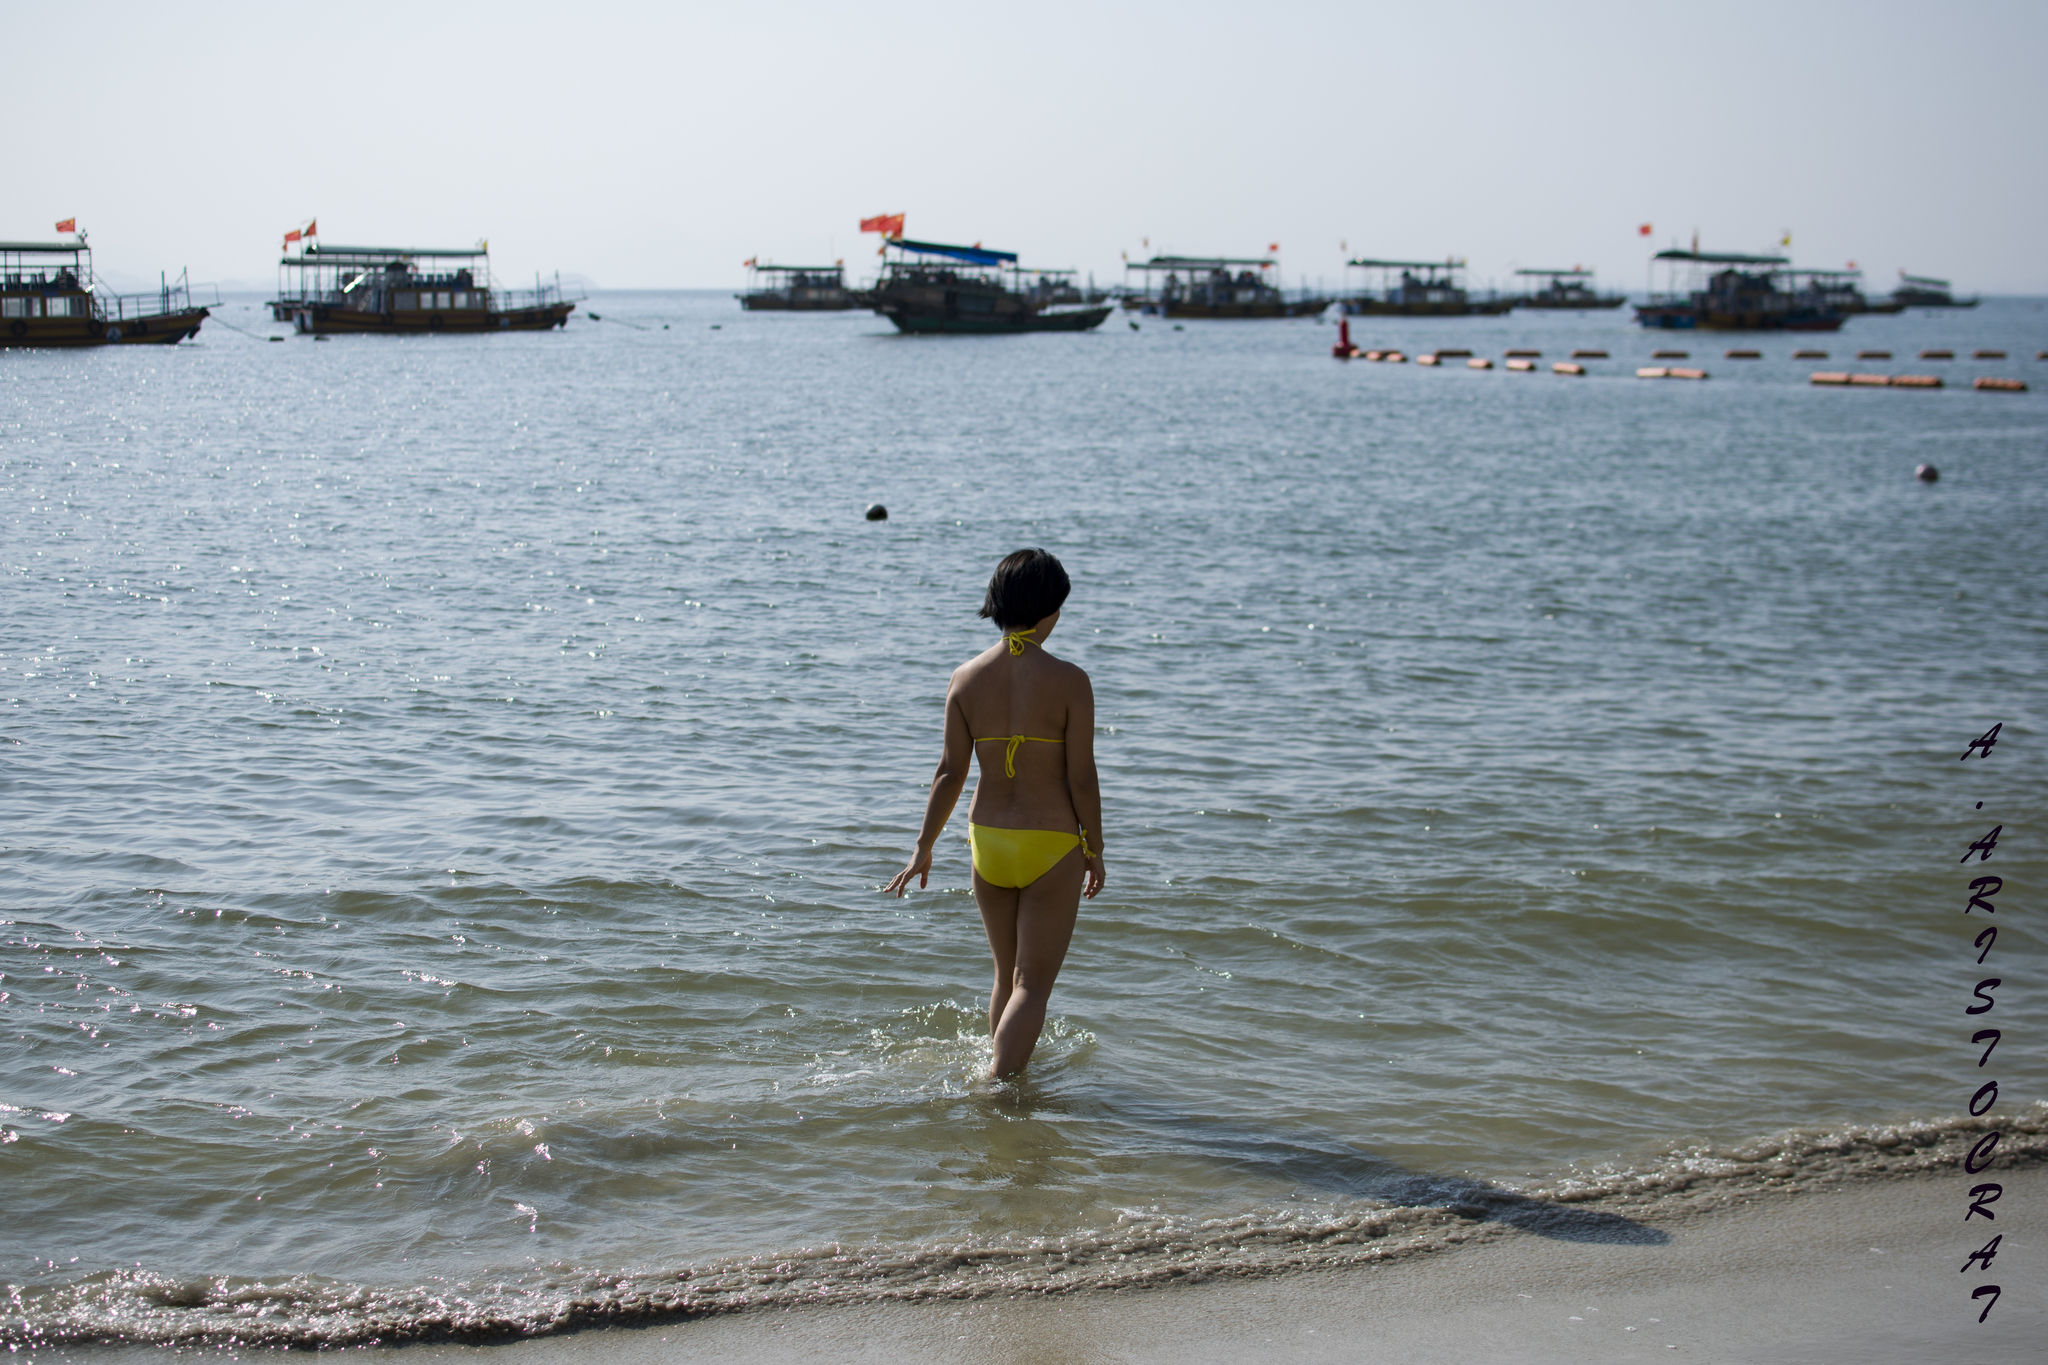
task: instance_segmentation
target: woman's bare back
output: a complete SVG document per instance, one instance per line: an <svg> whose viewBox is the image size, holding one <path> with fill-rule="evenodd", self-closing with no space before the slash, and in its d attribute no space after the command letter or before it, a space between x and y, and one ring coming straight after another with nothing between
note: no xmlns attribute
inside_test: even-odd
<svg viewBox="0 0 2048 1365"><path fill-rule="evenodd" d="M1093 697L1086 672L1028 643L1020 654L1011 653L1006 639L960 667L953 676L948 698L948 731L957 724L965 730L978 761L978 779L969 810L970 822L990 827L1073 831L1081 822L1069 781L1069 772L1093 772Z"/></svg>

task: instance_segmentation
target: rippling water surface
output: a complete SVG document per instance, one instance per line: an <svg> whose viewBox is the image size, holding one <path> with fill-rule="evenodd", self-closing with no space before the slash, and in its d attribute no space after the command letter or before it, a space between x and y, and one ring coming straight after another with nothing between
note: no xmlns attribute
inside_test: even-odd
<svg viewBox="0 0 2048 1365"><path fill-rule="evenodd" d="M36 1314L112 1331L247 1280L391 1296L676 1268L841 1242L916 1260L959 1245L1408 1202L1461 1182L1524 1190L1774 1131L1960 1113L1968 957L1955 858L1983 817L2004 822L2005 977L2048 981L2024 908L2042 884L2048 436L2048 314L2034 301L1853 321L1828 349L2003 346L2014 360L1948 363L1942 392L1814 390L1780 338L1747 364L1688 337L1708 384L1631 379L1654 345L1619 316L1358 322L1361 344L1611 349L1587 379L1331 362L1327 325L1112 323L1093 336L899 339L873 316L741 316L725 295L600 296L560 334L267 344L217 324L180 348L0 355L0 915L1 1275ZM1054 549L1077 584L1053 647L1092 672L1099 702L1110 887L1085 910L1038 1059L1024 1084L984 1091L986 964L957 814L931 891L895 903L876 892L906 855L936 751L945 675L990 638L972 613L995 558L1025 543ZM2004 1072L2007 1103L2048 1099L2038 1050ZM1955 755L1994 720L2010 742L1965 769ZM2031 394L1970 392L1979 372L2029 378ZM268 315L238 300L219 319L264 334Z"/></svg>

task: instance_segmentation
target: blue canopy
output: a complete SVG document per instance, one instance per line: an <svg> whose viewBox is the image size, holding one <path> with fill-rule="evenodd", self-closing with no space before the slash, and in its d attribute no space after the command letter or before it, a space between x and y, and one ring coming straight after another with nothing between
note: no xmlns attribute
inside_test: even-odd
<svg viewBox="0 0 2048 1365"><path fill-rule="evenodd" d="M1018 258L1016 253L986 250L979 247L947 245L898 239L889 241L888 245L907 252L943 257L977 265L998 265L1015 262Z"/></svg>

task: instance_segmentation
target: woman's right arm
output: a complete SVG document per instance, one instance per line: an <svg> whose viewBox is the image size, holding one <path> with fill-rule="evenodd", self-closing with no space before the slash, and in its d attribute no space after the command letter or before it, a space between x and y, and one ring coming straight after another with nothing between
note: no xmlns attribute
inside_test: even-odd
<svg viewBox="0 0 2048 1365"><path fill-rule="evenodd" d="M954 686L949 685L946 701L946 715L942 752L931 786L923 821L912 860L886 885L885 894L904 895L911 877L916 877L921 890L927 886L936 842L964 787L973 755L973 743L970 731L956 699Z"/></svg>
<svg viewBox="0 0 2048 1365"><path fill-rule="evenodd" d="M1067 779L1071 801L1085 836L1084 843L1088 850L1083 895L1091 900L1101 889L1106 879L1101 822L1101 798L1094 752L1095 713L1092 685L1082 672L1077 694L1069 702L1066 733Z"/></svg>

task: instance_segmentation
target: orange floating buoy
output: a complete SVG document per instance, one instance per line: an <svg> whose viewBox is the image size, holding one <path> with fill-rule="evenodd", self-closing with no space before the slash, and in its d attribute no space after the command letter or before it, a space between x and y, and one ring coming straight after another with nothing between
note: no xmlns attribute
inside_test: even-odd
<svg viewBox="0 0 2048 1365"><path fill-rule="evenodd" d="M1865 373L1858 373L1850 375L1848 383L1855 386L1887 386L1892 382L1891 377L1886 375Z"/></svg>
<svg viewBox="0 0 2048 1365"><path fill-rule="evenodd" d="M1977 390L2007 392L2026 392L2029 388L2024 381L2006 378L1982 377L1975 380L1973 387Z"/></svg>
<svg viewBox="0 0 2048 1365"><path fill-rule="evenodd" d="M1704 380L1709 377L1707 372L1701 369L1678 367L1671 367L1668 372L1668 377L1676 379Z"/></svg>
<svg viewBox="0 0 2048 1365"><path fill-rule="evenodd" d="M1801 349L1793 353L1793 359L1828 359L1828 352L1814 349Z"/></svg>
<svg viewBox="0 0 2048 1365"><path fill-rule="evenodd" d="M1954 360L1954 354L1952 350L1944 349L1924 349L1919 354L1919 358L1925 360Z"/></svg>
<svg viewBox="0 0 2048 1365"><path fill-rule="evenodd" d="M1347 360L1358 356L1358 350L1351 344L1348 327L1348 318L1340 318L1340 328L1338 340L1332 348L1332 357Z"/></svg>
<svg viewBox="0 0 2048 1365"><path fill-rule="evenodd" d="M1669 376L1669 370L1665 367L1640 367L1635 371L1636 377L1648 379L1664 378Z"/></svg>
<svg viewBox="0 0 2048 1365"><path fill-rule="evenodd" d="M1493 368L1493 362L1486 358L1468 358L1466 362L1468 368L1478 370L1488 370Z"/></svg>
<svg viewBox="0 0 2048 1365"><path fill-rule="evenodd" d="M1508 358L1540 358L1541 350L1516 348L1506 350L1503 354Z"/></svg>
<svg viewBox="0 0 2048 1365"><path fill-rule="evenodd" d="M1652 359L1689 359L1689 352L1681 350L1655 350L1652 355Z"/></svg>
<svg viewBox="0 0 2048 1365"><path fill-rule="evenodd" d="M1919 388L1944 388L1943 380L1937 376L1925 375L1892 375L1890 382L1892 387Z"/></svg>
<svg viewBox="0 0 2048 1365"><path fill-rule="evenodd" d="M1845 386L1851 383L1851 375L1846 372L1816 372L1811 374L1809 382L1814 385L1837 386Z"/></svg>
<svg viewBox="0 0 2048 1365"><path fill-rule="evenodd" d="M1994 349L1979 349L1973 352L1972 359L1982 360L2007 359L2007 354L2004 350Z"/></svg>
<svg viewBox="0 0 2048 1365"><path fill-rule="evenodd" d="M1892 358L1892 353L1888 350L1863 350L1858 352L1857 359L1862 360L1888 360Z"/></svg>
<svg viewBox="0 0 2048 1365"><path fill-rule="evenodd" d="M2039 351L2036 356L2037 361L2048 361L2048 351Z"/></svg>
<svg viewBox="0 0 2048 1365"><path fill-rule="evenodd" d="M1571 353L1572 359L1609 359L1609 352L1603 349L1574 349Z"/></svg>
<svg viewBox="0 0 2048 1365"><path fill-rule="evenodd" d="M1426 353L1417 357L1417 363L1426 366L1436 366L1440 365L1440 359L1438 355L1431 353Z"/></svg>
<svg viewBox="0 0 2048 1365"><path fill-rule="evenodd" d="M1524 358L1518 358L1505 361L1505 368L1510 371L1523 372L1533 372L1535 368L1535 361Z"/></svg>
<svg viewBox="0 0 2048 1365"><path fill-rule="evenodd" d="M1551 368L1553 372L1562 375L1584 375L1586 371L1583 365L1567 361L1561 361L1552 363Z"/></svg>
<svg viewBox="0 0 2048 1365"><path fill-rule="evenodd" d="M1385 351L1376 349L1366 351L1363 358L1369 361L1377 362L1384 359Z"/></svg>
<svg viewBox="0 0 2048 1365"><path fill-rule="evenodd" d="M1757 350L1741 349L1730 349L1723 354L1726 359L1740 359L1753 360L1762 358L1761 352Z"/></svg>

